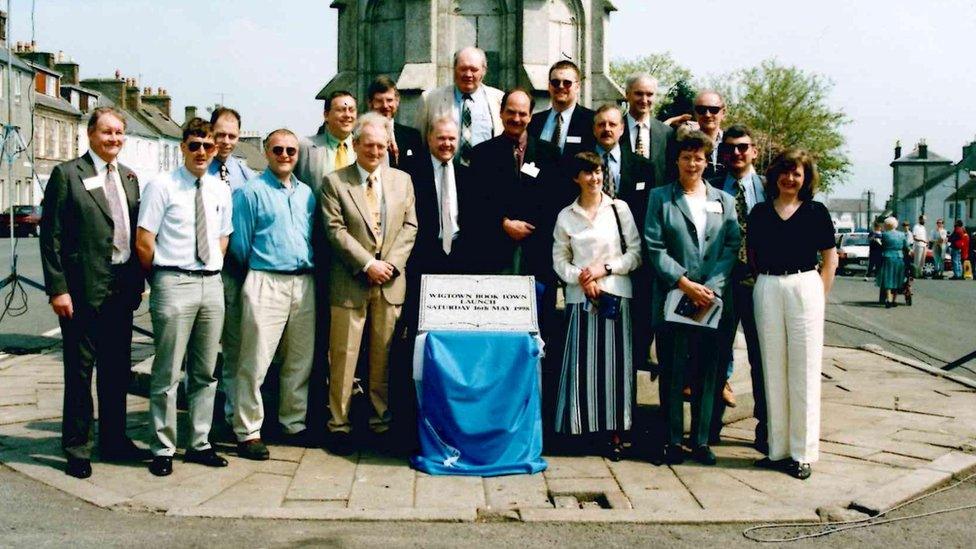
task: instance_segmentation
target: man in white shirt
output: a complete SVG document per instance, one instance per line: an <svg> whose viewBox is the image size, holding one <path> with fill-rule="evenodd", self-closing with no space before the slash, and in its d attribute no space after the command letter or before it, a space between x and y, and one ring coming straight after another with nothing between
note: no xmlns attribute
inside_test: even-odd
<svg viewBox="0 0 976 549"><path fill-rule="evenodd" d="M658 90L658 80L647 73L639 73L628 77L625 84L628 109L623 121L623 134L620 140L634 153L648 160L653 166L655 185L660 186L670 182L675 174L676 169L674 160L669 153L669 145L674 139L674 129L653 117L653 113Z"/></svg>
<svg viewBox="0 0 976 549"><path fill-rule="evenodd" d="M923 272L926 256L928 239L927 230L925 226L926 219L924 215L919 215L918 222L911 230L911 236L913 240L913 246L912 248L915 273L916 278L923 278Z"/></svg>
<svg viewBox="0 0 976 549"><path fill-rule="evenodd" d="M151 450L154 456L149 468L152 474L163 477L171 474L177 438L177 391L185 356L187 395L192 430L184 460L213 467L226 467L227 461L215 453L208 440L213 415L217 381L214 374L225 309L223 287L220 275L232 228L231 193L228 185L206 171L216 151L212 126L198 117L185 124L181 146L185 165L152 181L145 188L139 212L136 249L142 267L148 273L151 287L150 308L153 324L155 351L150 380Z"/></svg>
<svg viewBox="0 0 976 549"><path fill-rule="evenodd" d="M561 60L551 66L549 73L549 93L552 107L534 115L528 126L529 135L551 143L559 148L563 158L570 158L579 152L592 150L594 142L592 130L594 111L578 104L581 74L576 64L568 60Z"/></svg>

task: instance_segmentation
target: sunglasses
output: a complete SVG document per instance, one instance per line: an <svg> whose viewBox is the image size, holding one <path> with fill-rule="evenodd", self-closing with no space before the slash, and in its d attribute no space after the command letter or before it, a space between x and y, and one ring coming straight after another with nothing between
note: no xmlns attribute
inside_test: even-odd
<svg viewBox="0 0 976 549"><path fill-rule="evenodd" d="M187 149L192 153L198 152L201 147L208 153L214 150L216 145L214 143L199 141L195 141L187 143Z"/></svg>
<svg viewBox="0 0 976 549"><path fill-rule="evenodd" d="M724 143L720 145L721 149L725 151L730 152L734 151L740 154L745 154L753 145L750 143L746 143L726 144Z"/></svg>
<svg viewBox="0 0 976 549"><path fill-rule="evenodd" d="M716 116L725 106L716 106L698 105L694 105L694 111L699 115L704 115L706 112Z"/></svg>
<svg viewBox="0 0 976 549"><path fill-rule="evenodd" d="M277 156L282 156L280 155L285 154L288 156L294 156L297 152L297 148L293 147L274 146L270 149L272 153Z"/></svg>
<svg viewBox="0 0 976 549"><path fill-rule="evenodd" d="M553 88L571 88L575 82L571 80L551 79L549 82Z"/></svg>

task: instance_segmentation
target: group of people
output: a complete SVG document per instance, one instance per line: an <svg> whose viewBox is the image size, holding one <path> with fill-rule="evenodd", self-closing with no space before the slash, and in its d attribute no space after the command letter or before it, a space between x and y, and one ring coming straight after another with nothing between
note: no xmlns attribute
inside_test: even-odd
<svg viewBox="0 0 976 549"><path fill-rule="evenodd" d="M141 192L135 173L117 162L127 128L124 114L108 106L92 111L88 125L90 152L55 168L45 190L41 250L48 295L64 336L65 391L62 441L69 476L89 477L93 444L92 368L98 367L99 445L102 460L149 460L152 475L171 475L177 442L177 391L184 367L190 431L183 460L219 468L228 463L209 443L218 386L225 395L224 420L233 430L240 458L270 459L262 434L272 432L283 444L317 444L316 393L328 371L326 449L342 456L357 450L354 426L366 426L377 446L389 447L392 430L409 433L415 426L409 363L416 328L421 275L494 273L535 276L541 334L548 349L543 364L543 411L548 435L601 440L604 456L621 459L636 407L635 369L647 363L653 339L660 367L660 400L666 426L659 457L668 464L684 461L682 403L690 393L693 420L687 446L693 460L713 465L724 407L736 405L730 384L733 339L741 321L746 337L757 415L756 446L766 457L758 463L805 479L818 455L820 375L824 308L837 263L831 221L823 205L812 200L819 179L814 161L805 151L787 150L773 160L763 179L752 166L758 154L748 127L721 128L726 109L720 93L703 90L694 101L694 121L674 120L674 128L652 117L658 81L644 73L626 80L626 109L607 103L594 111L578 104L581 73L572 61L558 61L549 71L550 108L535 113L535 97L523 88L500 91L482 83L488 67L484 52L471 46L454 54L454 83L424 92L414 128L394 122L400 98L393 80L379 76L367 89L368 112L362 114L352 93L336 90L325 99L323 128L316 136L301 138L288 129L276 129L263 140L268 169L256 175L232 154L240 136L241 116L231 108L216 108L210 120L192 119L183 126L182 166L147 183ZM151 373L149 454L126 437L125 420L133 314L148 280L155 353ZM723 302L718 329L671 322L664 311L668 292L681 291L686 315ZM265 426L261 387L275 358L280 363L277 426ZM370 415L354 421L352 399L362 353Z"/></svg>

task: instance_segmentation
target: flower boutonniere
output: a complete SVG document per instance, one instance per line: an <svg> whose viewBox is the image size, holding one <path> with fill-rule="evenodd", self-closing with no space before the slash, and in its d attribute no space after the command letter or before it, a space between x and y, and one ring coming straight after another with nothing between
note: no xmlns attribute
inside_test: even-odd
<svg viewBox="0 0 976 549"><path fill-rule="evenodd" d="M130 172L126 174L126 179L130 182L137 182L137 178L135 174L131 172Z"/></svg>

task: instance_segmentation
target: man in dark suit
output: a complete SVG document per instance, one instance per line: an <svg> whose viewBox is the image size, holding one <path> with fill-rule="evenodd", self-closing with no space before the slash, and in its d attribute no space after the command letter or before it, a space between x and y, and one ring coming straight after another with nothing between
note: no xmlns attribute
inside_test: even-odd
<svg viewBox="0 0 976 549"><path fill-rule="evenodd" d="M674 129L653 117L653 109L658 89L658 81L652 76L645 73L638 73L627 78L625 91L629 110L623 118L623 133L620 139L627 149L650 162L653 167L655 184L659 186L668 183L676 177L676 166L673 151Z"/></svg>
<svg viewBox="0 0 976 549"><path fill-rule="evenodd" d="M550 67L548 88L552 107L533 115L527 131L531 136L556 145L564 158L570 158L579 152L592 150L594 142L592 133L593 111L578 104L580 85L580 71L576 64L567 60L561 60Z"/></svg>
<svg viewBox="0 0 976 549"><path fill-rule="evenodd" d="M414 157L419 155L423 147L421 133L414 128L394 122L394 134L389 146L388 157L388 166L402 169L402 165ZM382 75L373 80L367 88L368 104L371 110L393 120L398 110L400 100L400 96L394 82L389 77Z"/></svg>
<svg viewBox="0 0 976 549"><path fill-rule="evenodd" d="M44 192L40 246L47 293L62 330L65 385L62 427L62 447L67 459L66 474L84 479L91 475L93 408L91 385L94 366L98 368L97 381L100 455L104 461L128 461L148 458L148 452L138 449L126 435L126 395L130 378L133 311L139 305L144 284L134 246L140 196L136 174L116 161L125 141L125 116L112 107L99 107L92 112L88 123L89 153L54 168Z"/></svg>

